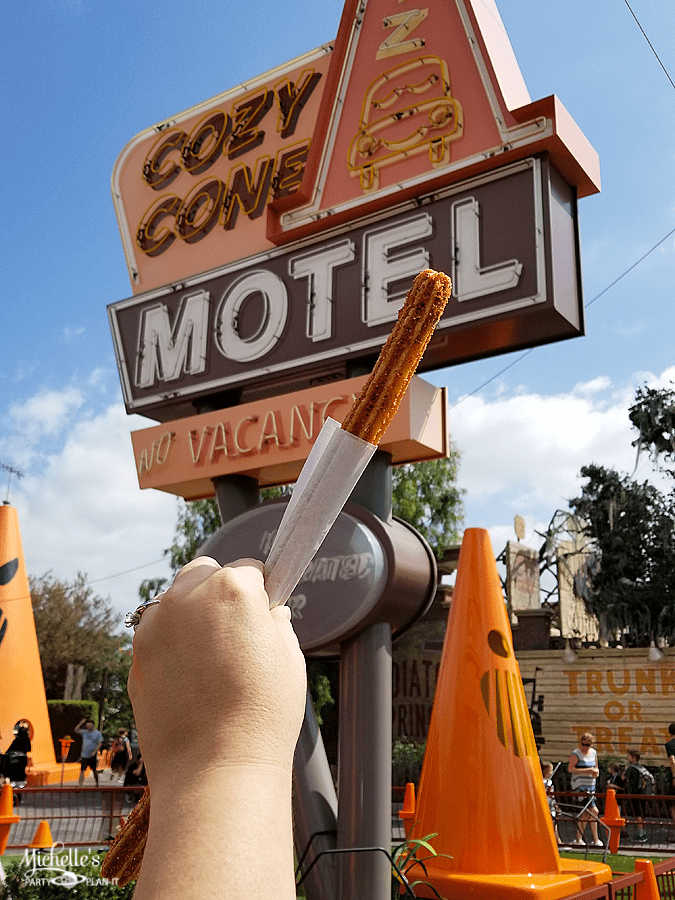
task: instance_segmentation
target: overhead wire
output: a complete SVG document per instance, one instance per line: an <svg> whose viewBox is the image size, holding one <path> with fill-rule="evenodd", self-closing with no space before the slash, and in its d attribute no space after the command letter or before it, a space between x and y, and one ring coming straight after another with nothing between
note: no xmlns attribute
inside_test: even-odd
<svg viewBox="0 0 675 900"><path fill-rule="evenodd" d="M656 59L659 63L670 83L675 90L675 83L669 73L645 31L642 25L627 0L624 0L625 4L628 8Z"/></svg>

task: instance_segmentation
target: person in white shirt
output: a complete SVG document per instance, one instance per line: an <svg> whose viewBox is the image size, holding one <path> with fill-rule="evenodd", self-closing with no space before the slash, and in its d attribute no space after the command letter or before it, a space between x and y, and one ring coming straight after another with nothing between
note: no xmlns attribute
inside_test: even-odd
<svg viewBox="0 0 675 900"><path fill-rule="evenodd" d="M604 846L603 842L598 838L597 816L598 812L594 797L599 770L597 760L597 753L593 747L594 739L592 733L586 732L581 735L579 741L579 747L574 750L569 759L568 772L572 775L571 786L573 791L581 792L581 796L573 799L573 803L582 809L576 821L577 838L572 842L575 846L584 844L585 824L589 824L592 837L592 843L596 846Z"/></svg>

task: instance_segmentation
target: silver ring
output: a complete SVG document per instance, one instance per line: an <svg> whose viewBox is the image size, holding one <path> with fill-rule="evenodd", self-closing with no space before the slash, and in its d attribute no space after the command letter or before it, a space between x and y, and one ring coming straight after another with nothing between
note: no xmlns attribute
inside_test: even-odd
<svg viewBox="0 0 675 900"><path fill-rule="evenodd" d="M143 613L151 606L161 602L161 598L157 598L145 602L138 606L134 612L128 612L125 617L124 623L127 628L134 627L134 633L141 620Z"/></svg>

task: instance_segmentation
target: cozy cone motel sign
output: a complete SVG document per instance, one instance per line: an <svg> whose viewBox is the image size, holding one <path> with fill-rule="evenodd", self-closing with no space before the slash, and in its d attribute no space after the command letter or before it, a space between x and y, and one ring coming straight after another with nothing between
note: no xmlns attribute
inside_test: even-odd
<svg viewBox="0 0 675 900"><path fill-rule="evenodd" d="M335 41L141 133L126 146L113 169L113 192L134 295L111 306L109 312L127 411L140 413L163 423L133 436L141 484L193 496L205 460L223 475L231 470L260 472L260 453L294 446L288 423L296 416L296 432L324 407L312 397L318 387L336 397L353 361L372 358L388 335L412 278L427 265L451 274L454 292L421 367L428 369L578 335L583 331L576 198L599 191L598 156L555 96L531 102L493 0L366 0L347 0ZM274 404L250 414L247 406L281 394L290 398L284 426L275 417ZM204 411L236 406L229 428L199 421ZM209 480L201 480L197 494L214 493ZM232 431L257 426L256 439Z"/></svg>

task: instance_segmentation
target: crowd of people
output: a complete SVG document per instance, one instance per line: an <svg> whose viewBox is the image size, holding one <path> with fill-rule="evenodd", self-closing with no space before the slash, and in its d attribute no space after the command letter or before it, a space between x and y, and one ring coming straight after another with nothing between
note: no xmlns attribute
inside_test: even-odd
<svg viewBox="0 0 675 900"><path fill-rule="evenodd" d="M7 780L16 786L23 786L26 782L26 769L30 766L32 745L29 724L22 720L16 723L12 740L5 751L0 753L0 782ZM110 779L117 777L118 783L127 786L143 786L147 784L147 778L141 752L133 755L127 729L119 729L111 747L110 766L111 771ZM81 748L78 760L80 766L79 785L82 786L88 769L92 772L96 785L99 785L100 762L99 753L104 743L103 735L95 726L94 720L90 718L82 718L75 728L75 732L81 736Z"/></svg>
<svg viewBox="0 0 675 900"><path fill-rule="evenodd" d="M554 826L556 838L560 841L559 823L562 818L571 818L574 822L574 839L570 842L571 846L591 846L604 847L606 842L598 835L599 813L595 797L600 773L597 752L594 747L594 737L589 731L579 735L579 746L574 749L568 760L567 770L570 776L571 795L564 800L571 810L566 815L562 811L562 804L557 800L553 777L558 767L546 760L541 760L542 777ZM644 795L654 794L655 780L653 775L641 762L641 753L636 749L628 749L624 765L614 761L607 766L606 787L614 787L623 814L634 821L636 825L635 841L639 843L646 843L648 839L646 823L648 812L648 802ZM664 748L671 774L670 794L675 795L675 722L669 725L670 740L666 743ZM670 803L669 808L675 821L675 803ZM587 828L591 839L587 840Z"/></svg>

